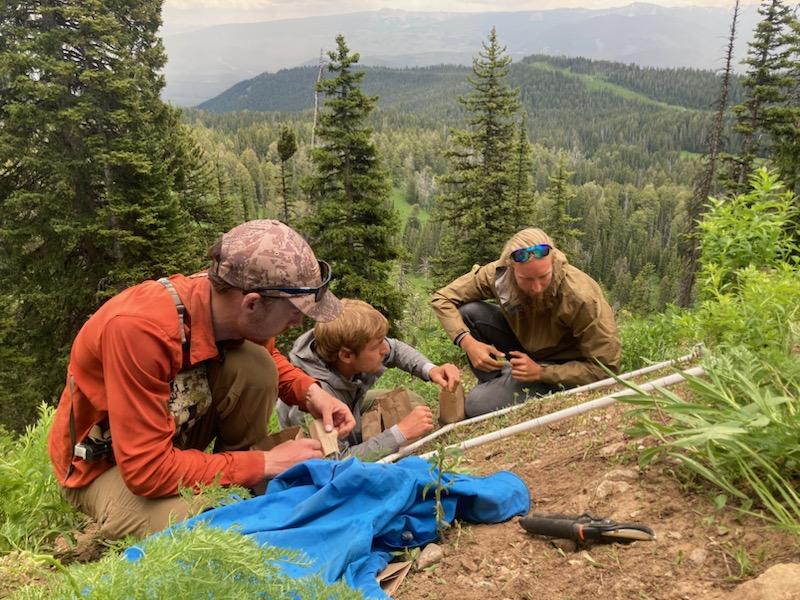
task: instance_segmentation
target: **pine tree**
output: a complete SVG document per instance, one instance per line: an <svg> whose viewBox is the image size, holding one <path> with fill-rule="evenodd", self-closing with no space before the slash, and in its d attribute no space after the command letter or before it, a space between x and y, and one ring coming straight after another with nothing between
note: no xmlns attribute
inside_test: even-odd
<svg viewBox="0 0 800 600"><path fill-rule="evenodd" d="M511 164L514 141L514 117L519 107L518 92L511 89L505 81L509 71L511 60L497 40L496 31L492 28L487 43L483 44L478 57L473 60L473 74L468 80L473 89L459 100L468 114L468 128L454 133L447 154L450 161L450 171L442 180L448 189L439 199L438 217L445 225L446 229L434 267L437 283L444 283L470 269L473 263L487 263L496 259L503 244L520 225L514 218Z"/></svg>
<svg viewBox="0 0 800 600"><path fill-rule="evenodd" d="M686 307L690 306L692 299L692 293L695 281L699 254L699 241L697 237L697 223L702 218L703 208L712 192L712 187L717 174L717 163L723 138L724 121L727 109L737 24L739 12L739 0L735 1L726 51L725 64L721 79L720 94L717 102L714 121L707 135L705 165L695 184L692 197L687 206L685 243L679 244L679 250L685 265L679 288L677 302L679 306Z"/></svg>
<svg viewBox="0 0 800 600"><path fill-rule="evenodd" d="M569 255L578 253L578 239L582 233L575 225L581 219L571 216L569 209L570 202L575 195L569 184L569 178L573 173L566 169L566 159L562 154L558 160L555 173L549 179L550 183L547 190L546 195L552 202L551 216L546 230L557 247Z"/></svg>
<svg viewBox="0 0 800 600"><path fill-rule="evenodd" d="M293 131L287 125L281 128L277 144L277 148L280 160L280 179L283 210L282 218L285 223L289 224L294 202L287 182L286 165L289 160L293 157L297 150L297 142Z"/></svg>
<svg viewBox="0 0 800 600"><path fill-rule="evenodd" d="M353 67L359 60L358 52L351 54L342 35L336 37L337 49L328 53L327 71L334 75L319 82L318 89L325 97L316 134L318 147L314 148L312 156L315 172L305 184L312 203L312 212L303 220L302 229L308 236L318 256L331 264L334 274L333 290L340 296L360 298L370 303L392 321L402 316L403 296L390 285L388 280L392 262L399 254L395 242L399 232L399 221L388 201L389 193L388 177L380 167L375 145L371 138L372 131L365 123L378 98L366 96L360 87L365 72L356 72Z"/></svg>
<svg viewBox="0 0 800 600"><path fill-rule="evenodd" d="M532 160L530 144L527 133L527 120L524 114L517 128L517 132L512 151L510 166L511 181L510 196L511 205L514 210L512 218L515 223L521 224L529 222L529 216L533 208L533 201L531 177L532 169Z"/></svg>
<svg viewBox="0 0 800 600"><path fill-rule="evenodd" d="M792 11L780 0L764 0L758 11L763 18L758 24L749 46L748 56L744 61L749 67L742 82L747 96L743 103L732 108L737 120L734 130L742 135L741 151L735 162L729 187L731 192L741 193L747 190L749 177L755 166L755 159L770 146L769 134L780 130L786 125L787 114L785 110L790 101L786 91L792 88L792 80L788 72L790 50L787 44L788 29L792 19Z"/></svg>
<svg viewBox="0 0 800 600"><path fill-rule="evenodd" d="M782 105L773 107L774 118L766 125L771 137L770 155L772 161L778 169L787 188L800 195L800 20L796 11L788 15L783 37L786 53L786 69L781 81L783 101Z"/></svg>
<svg viewBox="0 0 800 600"><path fill-rule="evenodd" d="M71 340L88 315L109 295L142 279L200 266L203 255L205 226L194 219L209 214L201 199L175 192L176 182L184 182L199 170L190 140L173 109L160 100L165 56L157 31L160 25L160 0L109 3L98 0L25 0L4 4L0 32L0 251L5 257L0 263L0 302L14 315L13 330L3 332L3 338L15 344L22 356L38 365L35 373L20 370L19 388L33 386L39 397L52 398L63 383L64 364ZM7 397L21 390L4 390ZM5 361L1 369L15 369Z"/></svg>

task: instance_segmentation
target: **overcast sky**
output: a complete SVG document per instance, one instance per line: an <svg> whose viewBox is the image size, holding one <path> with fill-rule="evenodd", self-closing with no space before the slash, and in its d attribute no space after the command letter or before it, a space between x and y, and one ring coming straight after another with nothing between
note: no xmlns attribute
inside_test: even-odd
<svg viewBox="0 0 800 600"><path fill-rule="evenodd" d="M164 29L165 34L203 26L226 23L262 21L385 9L399 9L411 11L463 12L489 12L537 10L574 7L595 8L606 8L630 4L631 0L386 0L165 0L163 11ZM732 7L734 0L646 0L651 3L667 6L690 6L694 5ZM749 5L759 0L742 0Z"/></svg>

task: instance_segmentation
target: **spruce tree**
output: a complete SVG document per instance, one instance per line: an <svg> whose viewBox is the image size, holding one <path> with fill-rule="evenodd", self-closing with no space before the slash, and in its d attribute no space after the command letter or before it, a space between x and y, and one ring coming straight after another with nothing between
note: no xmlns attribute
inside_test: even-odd
<svg viewBox="0 0 800 600"><path fill-rule="evenodd" d="M550 182L546 194L552 202L552 207L550 213L550 218L545 228L556 246L568 255L572 254L574 259L578 249L578 240L582 233L575 225L581 219L571 216L569 209L570 201L576 196L569 183L569 178L573 173L566 169L566 159L562 154L558 160L555 173L548 178Z"/></svg>
<svg viewBox="0 0 800 600"><path fill-rule="evenodd" d="M160 25L160 0L109 3L98 0L23 0L4 4L0 32L0 247L4 257L0 264L0 302L6 313L14 315L10 328L2 332L3 341L17 347L21 363L3 361L1 379L15 382L16 389L5 390L5 399L32 389L39 398L53 398L63 383L64 367L71 340L88 315L108 296L141 279L201 266L209 219L198 225L196 218L208 218L213 212L197 194L190 197L175 191L176 184L185 184L197 170L191 141L173 109L159 100L165 56L157 31ZM37 365L35 370L25 369L25 360Z"/></svg>
<svg viewBox="0 0 800 600"><path fill-rule="evenodd" d="M455 132L447 155L450 161L450 170L442 180L447 190L439 197L438 217L446 227L434 268L436 283L444 283L469 270L474 263L484 264L496 260L504 242L522 225L514 219L515 209L513 203L511 162L514 143L514 118L519 106L517 90L511 89L505 81L509 71L511 60L497 40L496 32L493 27L477 58L473 60L472 75L468 79L473 89L459 100L467 113L467 129Z"/></svg>
<svg viewBox="0 0 800 600"><path fill-rule="evenodd" d="M280 178L282 202L282 206L283 210L282 215L283 221L288 224L290 220L294 204L287 180L286 167L288 161L293 157L297 150L297 142L293 131L287 125L281 128L277 145L277 149L280 161Z"/></svg>
<svg viewBox="0 0 800 600"><path fill-rule="evenodd" d="M325 97L316 133L318 146L311 152L315 173L305 183L312 205L311 212L303 221L301 228L307 235L318 256L331 264L334 274L333 289L339 296L360 298L370 303L392 321L402 317L403 296L388 283L392 263L399 255L395 242L399 232L398 218L389 203L389 182L386 173L381 169L375 144L371 138L372 131L366 124L366 119L374 108L377 98L366 96L360 86L365 72L354 71L354 66L359 60L358 53L350 53L343 36L339 34L336 38L337 49L328 53L327 71L334 76L320 80L318 89Z"/></svg>
<svg viewBox="0 0 800 600"><path fill-rule="evenodd" d="M747 190L749 175L755 167L755 159L770 149L770 136L791 125L792 110L787 111L791 102L790 91L794 83L789 72L790 62L790 50L787 37L793 17L791 9L781 0L765 0L757 11L762 17L755 30L745 62L749 67L742 83L746 93L745 102L732 108L737 120L734 128L742 137L742 146L733 168L729 183L730 192L741 193Z"/></svg>
<svg viewBox="0 0 800 600"><path fill-rule="evenodd" d="M513 210L513 221L520 224L528 222L530 213L533 209L532 185L531 181L532 163L531 149L527 133L527 121L524 114L518 125L510 163L511 184L510 193L510 203Z"/></svg>

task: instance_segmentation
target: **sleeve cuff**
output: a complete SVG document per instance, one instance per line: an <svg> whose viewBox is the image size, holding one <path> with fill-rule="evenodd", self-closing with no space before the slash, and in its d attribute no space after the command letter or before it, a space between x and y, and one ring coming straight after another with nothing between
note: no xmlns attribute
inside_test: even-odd
<svg viewBox="0 0 800 600"><path fill-rule="evenodd" d="M405 444L408 441L401 431L398 425L394 425L388 430L393 436L398 446Z"/></svg>
<svg viewBox="0 0 800 600"><path fill-rule="evenodd" d="M430 381L430 371L436 367L435 363L428 362L422 367L422 371L423 379L426 381Z"/></svg>
<svg viewBox="0 0 800 600"><path fill-rule="evenodd" d="M458 333L453 340L453 342L456 346L460 347L461 340L470 332L466 331L465 331Z"/></svg>

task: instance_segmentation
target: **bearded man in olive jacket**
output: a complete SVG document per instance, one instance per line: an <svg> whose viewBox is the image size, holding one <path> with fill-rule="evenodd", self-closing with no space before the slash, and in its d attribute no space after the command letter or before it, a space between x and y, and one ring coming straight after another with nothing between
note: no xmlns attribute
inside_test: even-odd
<svg viewBox="0 0 800 600"><path fill-rule="evenodd" d="M476 416L525 400L530 397L603 379L607 375L598 362L614 372L619 371L621 348L613 312L597 282L568 262L566 256L554 246L549 236L540 229L530 228L518 232L507 242L499 259L487 265L478 266L433 294L432 307L448 335L467 355L479 382L466 397L466 416Z"/></svg>

